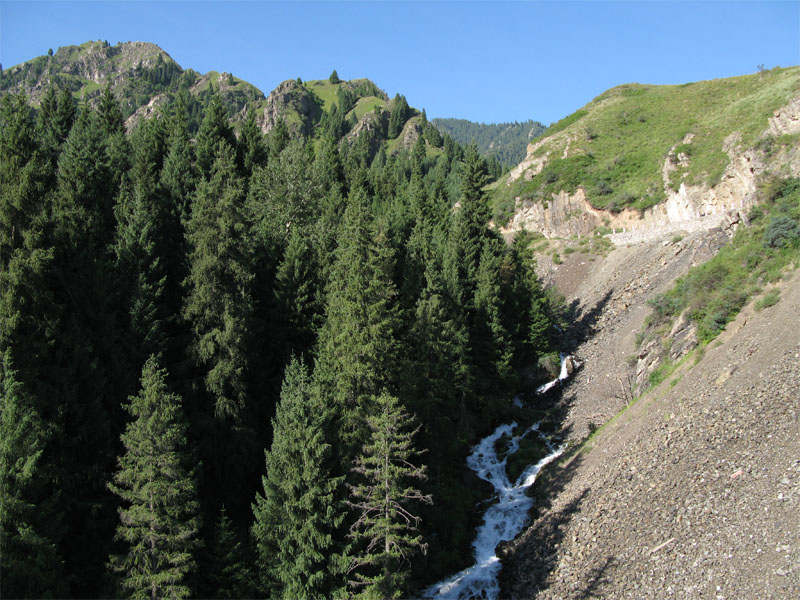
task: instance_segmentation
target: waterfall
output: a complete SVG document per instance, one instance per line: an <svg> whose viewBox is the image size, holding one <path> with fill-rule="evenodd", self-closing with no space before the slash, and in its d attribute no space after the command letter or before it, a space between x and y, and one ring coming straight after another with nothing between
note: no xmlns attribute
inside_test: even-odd
<svg viewBox="0 0 800 600"><path fill-rule="evenodd" d="M562 454L564 446L556 448L540 430L538 422L517 436L512 435L518 424L515 422L498 426L493 433L481 440L473 449L467 460L467 465L482 479L493 485L498 501L488 508L473 544L475 564L456 574L427 588L423 593L425 597L456 599L479 597L489 600L497 598L500 590L497 578L501 567L500 560L496 554L496 547L500 542L514 539L524 529L533 500L525 492L535 481L542 468ZM537 434L547 446L548 454L534 465L529 465L514 483L510 482L506 470L507 459L516 452L522 439L532 433ZM575 359L565 354L561 354L561 370L557 379L537 387L536 394L542 394L569 377L569 361ZM496 442L505 435L510 437L504 458L500 461L496 449Z"/></svg>

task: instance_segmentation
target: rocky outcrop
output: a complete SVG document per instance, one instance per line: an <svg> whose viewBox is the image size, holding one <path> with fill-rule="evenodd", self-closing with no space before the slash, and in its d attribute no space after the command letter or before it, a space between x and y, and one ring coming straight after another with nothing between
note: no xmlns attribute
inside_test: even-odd
<svg viewBox="0 0 800 600"><path fill-rule="evenodd" d="M509 172L508 178L506 183L509 185L521 177L528 181L541 172L546 164L550 156L549 152L537 157L536 153L541 146L543 142L537 143L528 145L527 154L526 158Z"/></svg>
<svg viewBox="0 0 800 600"><path fill-rule="evenodd" d="M125 122L125 128L129 133L135 128L137 123L143 118L150 118L156 114L159 108L168 104L169 100L166 94L158 94L150 99L148 103L139 107L136 111L127 118Z"/></svg>
<svg viewBox="0 0 800 600"><path fill-rule="evenodd" d="M263 132L268 133L275 125L279 119L284 119L289 127L299 129L304 135L310 132L314 119L321 111L313 95L295 80L286 80L273 90L266 99L266 105L257 118L257 122ZM288 113L295 113L299 118L299 124L286 118Z"/></svg>
<svg viewBox="0 0 800 600"><path fill-rule="evenodd" d="M614 231L609 237L616 245L646 242L678 233L688 233L722 226L731 234L757 201L756 190L757 178L766 173L778 172L783 176L800 176L800 150L791 147L769 158L760 149L746 149L741 147L741 136L736 132L724 139L723 148L731 160L716 186L680 184L677 190L671 188L670 176L677 167L688 165L689 157L684 154L674 155L674 148L669 152L662 169L666 197L665 201L642 212L632 209L613 212L592 207L581 187L573 194L555 193L547 204L518 198L515 214L502 233L508 234L522 229L539 232L548 237L564 237L588 234L601 225ZM776 112L765 135L800 132L800 96ZM511 172L509 180L538 175L546 163L548 155L535 157L539 144L530 145L528 158ZM687 136L682 143L691 143L691 136Z"/></svg>
<svg viewBox="0 0 800 600"><path fill-rule="evenodd" d="M64 74L71 77L60 80L60 85L69 85L73 92L79 90L83 84L80 80L94 83L101 87L83 95L87 98L93 98L99 95L103 86L111 83L112 90L118 94L119 88L134 76L137 67L147 69L155 66L160 60L165 63L174 61L167 53L154 44L145 42L127 42L112 46L102 41L95 41L76 46L64 46L59 48L53 56L39 58L46 60L46 65L35 78L27 77L8 90L15 93L24 92L34 104L38 104L50 86L53 75ZM12 74L18 69L26 69L30 63L24 63L8 70L7 74Z"/></svg>
<svg viewBox="0 0 800 600"><path fill-rule="evenodd" d="M409 119L406 123L399 137L399 148L408 149L412 149L422 133L422 128L417 119Z"/></svg>
<svg viewBox="0 0 800 600"><path fill-rule="evenodd" d="M373 137L382 137L383 133L388 127L390 112L380 109L365 113L344 138L351 142L364 132L374 132L381 134Z"/></svg>
<svg viewBox="0 0 800 600"><path fill-rule="evenodd" d="M768 134L777 136L787 134L791 134L800 133L800 95L792 100L789 104L776 111L773 117L769 119L769 125Z"/></svg>

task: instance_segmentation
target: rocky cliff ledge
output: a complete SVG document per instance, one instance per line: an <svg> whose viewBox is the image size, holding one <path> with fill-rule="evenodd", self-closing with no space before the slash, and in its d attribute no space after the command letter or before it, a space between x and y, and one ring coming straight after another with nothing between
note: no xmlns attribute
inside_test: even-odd
<svg viewBox="0 0 800 600"><path fill-rule="evenodd" d="M507 234L520 230L538 231L547 237L563 237L588 235L600 227L613 229L610 240L616 244L638 243L658 239L677 232L687 233L719 227L733 229L756 201L756 179L765 174L800 176L800 147L788 148L769 156L763 150L741 148L739 134L733 133L725 139L722 149L728 154L730 161L721 179L714 187L680 184L677 190L671 188L669 176L676 162L690 160L685 156L673 156L674 147L667 155L662 171L666 201L642 212L630 208L617 212L593 208L582 187L573 194L564 193L554 194L547 204L518 198L514 216L502 232ZM800 133L800 96L774 114L763 137ZM536 157L537 143L528 147L528 158L510 173L509 184L522 176L529 179L539 173L547 162L548 155Z"/></svg>

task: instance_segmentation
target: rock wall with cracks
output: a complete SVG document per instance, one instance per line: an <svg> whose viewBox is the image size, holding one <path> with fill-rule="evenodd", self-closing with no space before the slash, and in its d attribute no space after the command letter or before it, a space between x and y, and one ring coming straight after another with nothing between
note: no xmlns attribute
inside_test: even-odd
<svg viewBox="0 0 800 600"><path fill-rule="evenodd" d="M638 243L660 239L671 234L686 233L720 227L731 230L746 217L747 212L757 201L756 186L759 176L772 173L784 176L800 176L800 148L788 148L768 158L761 150L742 148L740 135L734 132L723 141L723 149L731 159L720 181L714 186L680 184L677 192L668 185L672 160L689 160L685 156L673 157L671 149L662 170L667 201L641 212L634 209L626 209L617 213L592 207L582 187L572 194L563 191L553 195L547 204L518 198L514 216L501 232L508 235L523 229L541 233L548 238L590 235L596 228L603 226L615 230L609 237L615 245ZM773 136L800 133L800 95L774 113L764 134ZM542 171L549 155L534 157L538 144L528 146L528 157L510 173L509 183L521 177L529 179Z"/></svg>

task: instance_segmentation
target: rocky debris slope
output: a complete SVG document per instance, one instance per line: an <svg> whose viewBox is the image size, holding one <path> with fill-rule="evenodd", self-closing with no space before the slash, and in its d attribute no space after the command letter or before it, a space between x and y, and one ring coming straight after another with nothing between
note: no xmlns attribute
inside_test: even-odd
<svg viewBox="0 0 800 600"><path fill-rule="evenodd" d="M729 238L724 231L718 228L691 234L679 239L672 237L647 244L615 248L606 258L578 253L567 255L562 265L553 265L551 261L539 260L539 274L546 283L555 285L567 298L569 304L568 319L573 325L566 334L568 348L584 365L574 380L562 395L564 425L571 439L583 439L593 427L602 424L621 409L630 399L635 374L632 368L638 353L636 336L650 310L647 301L668 289L674 280L687 272L689 268L710 259Z"/></svg>
<svg viewBox="0 0 800 600"><path fill-rule="evenodd" d="M503 574L505 596L524 598L800 598L800 342L796 328L800 305L800 274L794 272L784 284L779 304L756 313L749 305L705 351L695 365L692 359L602 429L585 448L552 467L536 492L540 501L532 526L507 549ZM590 429L589 423L602 424L628 402L624 393L615 393L615 378L627 371L624 359L647 309L642 302L707 253L712 255L715 241L700 233L673 244L616 250L576 286L576 295L584 299L577 313L586 331L577 349L585 365L564 393L566 436L579 439Z"/></svg>

